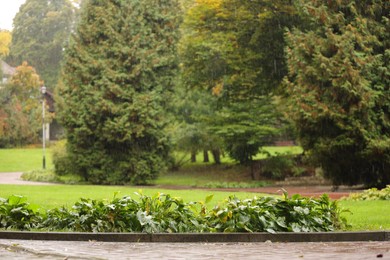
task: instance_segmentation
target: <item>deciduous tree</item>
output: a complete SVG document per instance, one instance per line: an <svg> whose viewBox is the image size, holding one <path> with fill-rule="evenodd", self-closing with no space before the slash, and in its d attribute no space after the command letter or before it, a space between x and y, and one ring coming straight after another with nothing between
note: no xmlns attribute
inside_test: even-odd
<svg viewBox="0 0 390 260"><path fill-rule="evenodd" d="M218 112L213 115L221 118L209 118L207 123L212 124L219 123L211 127L225 138L226 147L231 155L241 163L250 161L252 156L256 154L264 143L277 133L278 115L273 98L286 72L286 66L283 52L284 46L283 33L286 26L292 26L298 23L299 19L291 1L270 1L206 0L197 0L195 4L189 8L184 22L183 31L184 36L181 42L181 51L183 79L185 87L208 90L209 95L214 95ZM266 131L259 131L260 128L269 129Z"/></svg>
<svg viewBox="0 0 390 260"><path fill-rule="evenodd" d="M4 87L0 89L0 147L11 147L29 144L37 142L39 138L39 131L42 127L41 108L40 99L41 101L40 87L42 83L39 76L34 69L25 62L22 65L17 67L15 75L13 75L8 83Z"/></svg>
<svg viewBox="0 0 390 260"><path fill-rule="evenodd" d="M12 41L10 47L10 56L6 59L11 65L16 66L25 61L34 66L45 82L46 86L53 90L57 84L64 47L68 40L74 21L75 9L69 0L27 0L20 8L14 19L14 28L12 32Z"/></svg>
<svg viewBox="0 0 390 260"><path fill-rule="evenodd" d="M0 28L0 58L6 57L9 53L9 46L11 42L12 38L12 36L10 32L6 30L1 30Z"/></svg>

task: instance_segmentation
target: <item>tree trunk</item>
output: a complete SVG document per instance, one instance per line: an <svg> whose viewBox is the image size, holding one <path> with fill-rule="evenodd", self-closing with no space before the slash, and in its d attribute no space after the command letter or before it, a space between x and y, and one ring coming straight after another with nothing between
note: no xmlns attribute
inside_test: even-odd
<svg viewBox="0 0 390 260"><path fill-rule="evenodd" d="M204 150L203 153L203 159L204 157L203 161L204 163L208 163L209 161L209 159L208 150Z"/></svg>
<svg viewBox="0 0 390 260"><path fill-rule="evenodd" d="M220 149L212 149L212 153L215 164L221 164L221 160L220 158L221 156Z"/></svg>
<svg viewBox="0 0 390 260"><path fill-rule="evenodd" d="M191 154L191 162L194 163L196 162L196 151L192 151Z"/></svg>

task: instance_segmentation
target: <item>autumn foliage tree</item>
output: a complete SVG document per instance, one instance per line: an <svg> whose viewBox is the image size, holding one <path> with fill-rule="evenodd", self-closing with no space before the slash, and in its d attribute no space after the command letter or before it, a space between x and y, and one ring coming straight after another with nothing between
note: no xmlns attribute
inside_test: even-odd
<svg viewBox="0 0 390 260"><path fill-rule="evenodd" d="M80 21L76 31L67 47L61 86L58 91L60 119L66 130L68 155L72 166L69 170L80 175L87 181L99 184L123 184L127 183L140 184L156 178L166 167L169 149L169 141L165 132L166 120L164 113L173 85L177 67L176 54L177 30L180 12L178 3L173 0L138 0L132 1L110 0L92 0L85 2L82 8Z"/></svg>
<svg viewBox="0 0 390 260"><path fill-rule="evenodd" d="M34 69L25 62L16 68L16 72L6 84L0 90L0 147L11 147L20 146L37 142L39 138L39 134L42 124L41 114L42 114L40 99L41 101L40 87L42 83L39 76Z"/></svg>
<svg viewBox="0 0 390 260"><path fill-rule="evenodd" d="M0 59L6 57L9 53L9 46L11 42L12 38L12 36L10 32L6 30L1 30L0 28Z"/></svg>
<svg viewBox="0 0 390 260"><path fill-rule="evenodd" d="M287 51L289 74L286 84L290 100L291 116L295 121L302 145L315 162L323 167L326 176L333 180L334 185L364 183L368 185L383 186L390 183L390 94L389 90L390 82L390 61L389 6L388 1L354 0L328 1L301 0L297 3L300 13L306 18L309 25L307 30L292 30L287 33L288 45Z"/></svg>

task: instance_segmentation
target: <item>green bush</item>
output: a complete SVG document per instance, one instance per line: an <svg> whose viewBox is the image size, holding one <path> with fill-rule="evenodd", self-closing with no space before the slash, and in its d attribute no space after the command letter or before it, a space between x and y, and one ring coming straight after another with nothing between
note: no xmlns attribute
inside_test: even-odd
<svg viewBox="0 0 390 260"><path fill-rule="evenodd" d="M276 153L273 155L266 153L268 158L261 160L261 172L264 177L276 180L282 180L286 178L292 176L297 177L310 175L312 170L315 170L310 167L310 163L306 161L303 155L295 155L287 153Z"/></svg>
<svg viewBox="0 0 390 260"><path fill-rule="evenodd" d="M72 161L67 154L66 147L66 140L60 140L62 141L57 141L51 148L52 155L55 172L56 174L60 176L72 173L73 165Z"/></svg>
<svg viewBox="0 0 390 260"><path fill-rule="evenodd" d="M295 167L294 162L291 156L287 155L283 155L277 154L276 156L272 156L264 160L263 159L262 171L263 175L269 178L279 180L283 179L287 176L292 174L292 169Z"/></svg>
<svg viewBox="0 0 390 260"><path fill-rule="evenodd" d="M60 178L61 177L57 175L51 170L33 170L35 171L31 171L23 173L21 177L24 180L29 181L46 182L57 183L61 182Z"/></svg>
<svg viewBox="0 0 390 260"><path fill-rule="evenodd" d="M26 202L26 198L11 196L8 200L0 199L0 228L26 230L36 229L45 230L60 230L86 232L144 232L148 233L221 232L304 232L331 231L346 228L346 222L340 215L341 211L335 201L330 201L328 196L324 195L319 199L305 198L295 195L289 199L286 192L283 198L266 197L241 200L235 197L230 197L223 203L216 206L210 211L206 206L211 200L213 196L208 196L204 202L192 202L186 203L181 199L162 194L158 194L152 197L139 194L139 202L129 197L115 198L111 201L81 199L71 209L63 208L49 210L45 213L40 213Z"/></svg>
<svg viewBox="0 0 390 260"><path fill-rule="evenodd" d="M378 188L373 188L366 190L361 193L352 194L348 197L344 199L348 200L360 201L367 200L390 200L390 185L387 185L387 187L380 190L376 189Z"/></svg>
<svg viewBox="0 0 390 260"><path fill-rule="evenodd" d="M83 181L80 177L80 176L74 174L58 175L52 170L33 170L35 171L31 171L23 173L21 177L24 180L29 181L46 182L53 183L74 184L79 184L83 183Z"/></svg>

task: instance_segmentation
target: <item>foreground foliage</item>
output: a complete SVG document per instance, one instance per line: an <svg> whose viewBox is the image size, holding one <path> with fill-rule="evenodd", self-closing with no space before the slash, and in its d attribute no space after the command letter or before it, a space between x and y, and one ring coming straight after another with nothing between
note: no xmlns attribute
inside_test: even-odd
<svg viewBox="0 0 390 260"><path fill-rule="evenodd" d="M111 201L81 199L70 209L63 207L54 209L41 213L37 207L30 205L25 197L12 195L7 199L0 199L0 228L6 229L29 230L59 230L85 232L135 232L158 233L209 232L307 232L330 231L341 229L346 226L346 221L340 215L341 211L336 201L330 201L329 197L325 195L318 199L305 198L295 195L289 198L286 192L283 198L265 197L241 200L234 196L230 196L222 203L209 210L207 206L213 195L206 197L205 201L185 203L182 199L159 193L152 197L139 194L139 199L135 200L128 196L120 198L115 198Z"/></svg>

